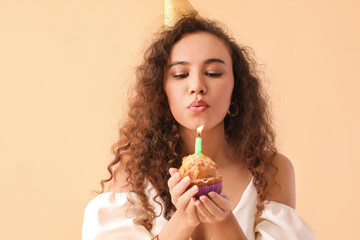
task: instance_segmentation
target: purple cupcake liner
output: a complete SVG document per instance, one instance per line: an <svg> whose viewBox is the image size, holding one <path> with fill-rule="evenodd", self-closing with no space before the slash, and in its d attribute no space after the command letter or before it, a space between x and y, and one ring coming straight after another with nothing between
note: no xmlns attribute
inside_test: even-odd
<svg viewBox="0 0 360 240"><path fill-rule="evenodd" d="M220 193L220 190L222 185L222 181L219 182L208 186L198 186L199 190L197 194L195 196L196 199L200 199L198 198L203 195L208 195L208 193L214 191L212 192Z"/></svg>

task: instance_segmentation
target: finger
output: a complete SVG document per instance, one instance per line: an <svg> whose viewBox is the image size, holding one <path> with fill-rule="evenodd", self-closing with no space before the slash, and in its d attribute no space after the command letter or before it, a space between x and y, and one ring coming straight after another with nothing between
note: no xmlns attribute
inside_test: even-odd
<svg viewBox="0 0 360 240"><path fill-rule="evenodd" d="M201 200L197 200L195 204L197 210L200 216L201 221L204 222L208 222L214 219L214 215L208 211L207 207L205 206ZM201 196L200 198L202 198Z"/></svg>
<svg viewBox="0 0 360 240"><path fill-rule="evenodd" d="M191 197L191 198L187 206L186 207L185 211L189 212L190 213L195 215L196 213L195 201L196 201L194 197Z"/></svg>
<svg viewBox="0 0 360 240"><path fill-rule="evenodd" d="M209 222L208 221L205 217L200 211L201 210L199 210L197 205L200 204L201 204L201 203L198 199L195 203L195 207L196 213L200 222L205 223ZM199 201L199 203L197 202Z"/></svg>
<svg viewBox="0 0 360 240"><path fill-rule="evenodd" d="M174 168L170 168L169 171L170 175L173 176L177 171L178 173L178 169Z"/></svg>
<svg viewBox="0 0 360 240"><path fill-rule="evenodd" d="M209 213L204 216L221 217L223 216L225 211L228 211L222 209L214 203L211 199L204 195L199 198L202 204L204 209ZM203 209L202 213L206 213Z"/></svg>
<svg viewBox="0 0 360 240"><path fill-rule="evenodd" d="M220 208L225 211L227 211L231 209L231 201L225 196L219 194L215 192L210 192L208 195L211 200Z"/></svg>
<svg viewBox="0 0 360 240"><path fill-rule="evenodd" d="M178 206L177 207L183 210L185 210L191 198L193 198L198 191L198 187L195 185L193 186L178 197L177 202Z"/></svg>
<svg viewBox="0 0 360 240"><path fill-rule="evenodd" d="M177 173L179 172L175 173L169 178L168 182L168 186L170 190L171 191L174 187L177 183L178 184L181 179L181 177L179 173Z"/></svg>
<svg viewBox="0 0 360 240"><path fill-rule="evenodd" d="M177 202L177 200L186 190L186 189L189 185L191 181L189 177L186 177L181 179L171 188L170 189L170 193L173 199ZM178 173L174 174L177 175Z"/></svg>

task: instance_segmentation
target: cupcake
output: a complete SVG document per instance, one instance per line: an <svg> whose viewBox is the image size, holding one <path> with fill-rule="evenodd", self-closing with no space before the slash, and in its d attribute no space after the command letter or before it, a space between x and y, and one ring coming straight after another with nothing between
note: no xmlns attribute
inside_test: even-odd
<svg viewBox="0 0 360 240"><path fill-rule="evenodd" d="M191 182L188 188L192 187L193 185L197 185L199 188L199 190L195 197L198 198L202 195L206 195L212 191L219 193L222 185L222 176L217 174L217 167L216 163L207 156L203 155L192 154L192 155L187 156L182 159L182 165L179 170L180 176L184 177L188 176L191 180Z"/></svg>

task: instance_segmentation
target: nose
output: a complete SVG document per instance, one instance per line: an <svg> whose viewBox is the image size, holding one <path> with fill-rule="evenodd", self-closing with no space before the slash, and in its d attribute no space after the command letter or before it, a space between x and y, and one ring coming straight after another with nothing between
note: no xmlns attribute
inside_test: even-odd
<svg viewBox="0 0 360 240"><path fill-rule="evenodd" d="M201 75L199 74L196 76L190 77L189 80L189 86L188 93L191 94L197 94L195 95L201 94L203 95L207 93L207 89L205 84L203 80Z"/></svg>

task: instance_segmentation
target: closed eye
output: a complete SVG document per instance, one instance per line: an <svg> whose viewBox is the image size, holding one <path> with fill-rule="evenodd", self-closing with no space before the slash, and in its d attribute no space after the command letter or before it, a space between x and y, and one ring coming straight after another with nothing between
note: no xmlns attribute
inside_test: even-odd
<svg viewBox="0 0 360 240"><path fill-rule="evenodd" d="M186 74L177 74L172 77L179 79L183 79L186 78L189 74L188 73Z"/></svg>
<svg viewBox="0 0 360 240"><path fill-rule="evenodd" d="M210 77L217 78L222 76L222 73L205 73L206 75Z"/></svg>

